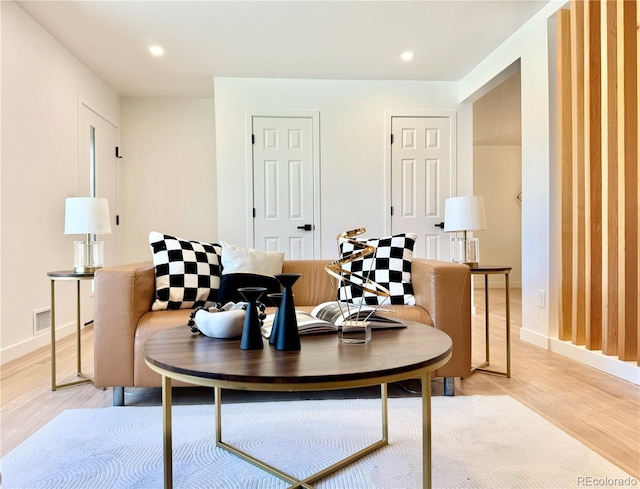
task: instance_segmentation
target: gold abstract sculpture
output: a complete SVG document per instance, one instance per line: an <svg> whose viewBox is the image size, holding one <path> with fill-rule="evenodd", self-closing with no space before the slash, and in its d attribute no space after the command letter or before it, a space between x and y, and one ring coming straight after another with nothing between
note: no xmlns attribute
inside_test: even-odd
<svg viewBox="0 0 640 489"><path fill-rule="evenodd" d="M358 228L340 233L337 237L338 252L340 253L340 244L344 242L352 243L354 250L351 254L334 261L325 266L325 271L332 277L338 279L338 284L348 283L368 293L381 297L390 297L390 291L386 288L368 278L344 268L344 265L366 257L375 254L376 248L370 245L365 242L354 239L358 235L362 234L367 230L364 228ZM377 307L369 313L365 321L373 314L374 314L380 305L379 303ZM346 303L347 312L342 314L346 317L350 315L349 307ZM338 300L341 310L345 304ZM360 304L361 307L365 302L363 299ZM334 289L337 298L337 289Z"/></svg>

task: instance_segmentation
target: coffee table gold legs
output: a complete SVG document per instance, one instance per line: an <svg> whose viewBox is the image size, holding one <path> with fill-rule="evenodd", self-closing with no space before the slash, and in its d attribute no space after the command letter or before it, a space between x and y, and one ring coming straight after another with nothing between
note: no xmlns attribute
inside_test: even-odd
<svg viewBox="0 0 640 489"><path fill-rule="evenodd" d="M221 409L221 405L222 401L221 397L222 393L222 389L219 387L214 387L215 418L215 435L216 437L215 442L218 447L222 440L222 432Z"/></svg>
<svg viewBox="0 0 640 489"><path fill-rule="evenodd" d="M431 489L432 485L432 464L431 441L431 386L429 373L422 373L421 378L422 404L422 415L423 459L422 463L423 469L423 489Z"/></svg>
<svg viewBox="0 0 640 489"><path fill-rule="evenodd" d="M171 378L162 375L162 400L163 422L163 441L164 463L164 489L172 489L172 482L173 478L172 473L172 421L171 417L172 405L172 399Z"/></svg>
<svg viewBox="0 0 640 489"><path fill-rule="evenodd" d="M381 421L382 431L382 440L388 445L388 401L387 403L388 395L387 384L380 384L381 392L382 406L381 413L382 417Z"/></svg>
<svg viewBox="0 0 640 489"><path fill-rule="evenodd" d="M382 447L388 445L388 409L387 384L381 384L381 402L382 424L381 439L353 454L304 479L300 480L233 446L228 444L222 440L221 397L221 388L215 387L215 409L216 431L216 446L222 448L261 469L281 479L290 484L289 489L299 488L314 489L312 484L343 468ZM165 488L170 487L165 482Z"/></svg>
<svg viewBox="0 0 640 489"><path fill-rule="evenodd" d="M304 479L300 480L227 443L222 441L221 388L214 386L215 418L215 446L223 449L290 484L289 489L303 488L308 489L314 489L314 483L343 468L384 446L388 445L388 401L387 384L381 384L381 439L369 445L357 452ZM423 489L431 489L432 485L431 414L431 395L430 374L424 372L421 376L422 396L423 478ZM162 380L163 443L164 455L164 489L172 489L172 418L171 414L172 404L171 378L163 375Z"/></svg>

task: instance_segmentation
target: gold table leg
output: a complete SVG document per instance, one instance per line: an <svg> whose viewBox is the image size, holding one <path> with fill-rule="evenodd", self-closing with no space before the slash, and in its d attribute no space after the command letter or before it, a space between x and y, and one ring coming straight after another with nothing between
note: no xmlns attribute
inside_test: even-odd
<svg viewBox="0 0 640 489"><path fill-rule="evenodd" d="M94 378L82 371L82 355L80 323L80 280L77 281L76 310L76 375L83 378L62 384L58 384L56 378L56 289L55 280L51 278L51 390L54 391L60 389L90 382L94 382Z"/></svg>
<svg viewBox="0 0 640 489"><path fill-rule="evenodd" d="M510 343L511 345L510 336L511 333L510 328L510 303L509 280L509 275L507 272L505 275L505 284L506 314L505 318L506 322L506 358L507 366L506 377L509 378L511 377L511 358Z"/></svg>
<svg viewBox="0 0 640 489"><path fill-rule="evenodd" d="M163 423L163 442L164 464L164 488L168 489L172 488L172 433L172 420L171 416L172 406L172 395L171 378L166 376L162 376L162 401Z"/></svg>
<svg viewBox="0 0 640 489"><path fill-rule="evenodd" d="M93 378L81 371L81 367L82 361L80 345L80 281L78 281L78 292L76 310L76 370L78 377L82 377L82 379L62 384L58 384L56 380L56 291L55 280L51 279L51 284L51 390L54 391L66 387L93 382Z"/></svg>
<svg viewBox="0 0 640 489"><path fill-rule="evenodd" d="M221 396L221 390L217 386L214 391L215 399L216 446L225 450L290 484L289 489L303 488L308 489L315 489L312 484L330 475L384 446L388 445L388 407L387 384L381 384L381 404L382 428L381 439L353 454L304 479L300 480L289 474L268 464L261 460L237 448L222 441ZM166 427L165 430L165 474L167 461L166 455L167 451L166 444ZM427 413L430 420L430 391L428 395L429 403ZM429 475L430 473L430 448L425 452L429 454ZM165 489L171 489L167 485L165 476ZM428 381L423 380L423 390L425 383L429 385ZM423 393L423 407L425 397ZM430 445L430 431L428 440ZM424 378L429 376L425 373Z"/></svg>
<svg viewBox="0 0 640 489"><path fill-rule="evenodd" d="M429 373L423 373L421 377L422 403L422 419L423 453L423 489L431 489L432 485L432 460L431 437L431 390L430 377Z"/></svg>
<svg viewBox="0 0 640 489"><path fill-rule="evenodd" d="M80 280L77 281L76 300L76 361L77 367L76 371L78 376L81 375L81 310L81 296L80 298L81 289Z"/></svg>
<svg viewBox="0 0 640 489"><path fill-rule="evenodd" d="M55 280L51 278L51 298L51 366L51 390L55 391L58 389L87 383L94 382L94 378L81 371L81 296L80 298L81 287L80 280L77 281L76 328L76 367L77 377L83 377L79 380L61 384L57 384L56 375L56 342L55 331L56 327L55 286Z"/></svg>
<svg viewBox="0 0 640 489"><path fill-rule="evenodd" d="M77 381L76 383L96 382L94 378L88 374L82 372L81 361L81 283L79 279L77 282L77 310L76 323L77 327L76 330L77 338L76 336L77 354L77 376L82 377L84 380Z"/></svg>
<svg viewBox="0 0 640 489"><path fill-rule="evenodd" d="M489 277L486 273L484 277L485 287L485 359L486 365L490 365L490 345L489 308L489 286L488 281Z"/></svg>
<svg viewBox="0 0 640 489"><path fill-rule="evenodd" d="M506 306L505 317L506 329L505 333L506 337L506 371L504 372L489 369L485 368L490 365L489 327L489 313L488 280L488 274L485 274L485 362L477 367L473 367L471 371L476 371L504 376L508 378L511 378L511 373L510 328L510 306L509 283L509 274L508 271L505 275L505 294Z"/></svg>
<svg viewBox="0 0 640 489"><path fill-rule="evenodd" d="M51 326L50 324L51 332L51 390L55 391L57 387L56 382L56 346L55 331L56 327L55 314L55 281L51 279L50 289L51 299L50 297L51 307Z"/></svg>
<svg viewBox="0 0 640 489"><path fill-rule="evenodd" d="M222 432L221 409L221 404L222 400L221 395L222 389L219 387L214 387L215 416L215 430L216 438L215 443L218 447L222 439Z"/></svg>

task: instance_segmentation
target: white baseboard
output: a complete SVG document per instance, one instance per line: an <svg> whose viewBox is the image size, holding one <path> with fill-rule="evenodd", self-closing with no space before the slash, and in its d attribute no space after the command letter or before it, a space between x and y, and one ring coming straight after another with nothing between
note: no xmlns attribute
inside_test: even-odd
<svg viewBox="0 0 640 489"><path fill-rule="evenodd" d="M581 363L632 383L636 385L640 385L640 367L634 362L627 362L619 360L616 356L605 355L599 350L589 350L582 346L575 345L567 341L563 341L555 338L550 338L535 332L521 328L520 337L522 340L547 350L557 353Z"/></svg>
<svg viewBox="0 0 640 489"><path fill-rule="evenodd" d="M51 337L50 330L46 329L43 333L19 343L6 348L0 351L0 365L32 352L44 346L50 346L51 342ZM76 329L76 322L71 322L66 325L56 328L56 341L64 337L75 333Z"/></svg>
<svg viewBox="0 0 640 489"><path fill-rule="evenodd" d="M520 339L527 342L535 345L546 350L550 350L549 339L548 337L527 329L521 326L520 333Z"/></svg>
<svg viewBox="0 0 640 489"><path fill-rule="evenodd" d="M567 341L563 341L558 339L550 339L550 350L612 375L640 386L640 368L636 362L624 361L619 360L616 356L604 355L601 350L589 350L582 346L575 345Z"/></svg>

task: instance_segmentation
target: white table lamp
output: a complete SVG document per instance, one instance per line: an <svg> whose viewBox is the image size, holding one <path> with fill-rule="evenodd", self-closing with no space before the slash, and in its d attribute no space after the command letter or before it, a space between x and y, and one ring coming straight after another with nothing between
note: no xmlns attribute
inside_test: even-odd
<svg viewBox="0 0 640 489"><path fill-rule="evenodd" d="M479 260L479 242L477 238L468 238L467 231L486 230L486 221L482 196L462 196L445 199L444 232L463 232L463 238L453 238L451 244L451 257L452 261L466 264L470 266L478 266Z"/></svg>
<svg viewBox="0 0 640 489"><path fill-rule="evenodd" d="M84 234L87 238L83 241L74 241L74 272L79 273L91 273L104 265L104 242L95 240L95 235L112 233L107 198L73 197L65 200L65 234Z"/></svg>

